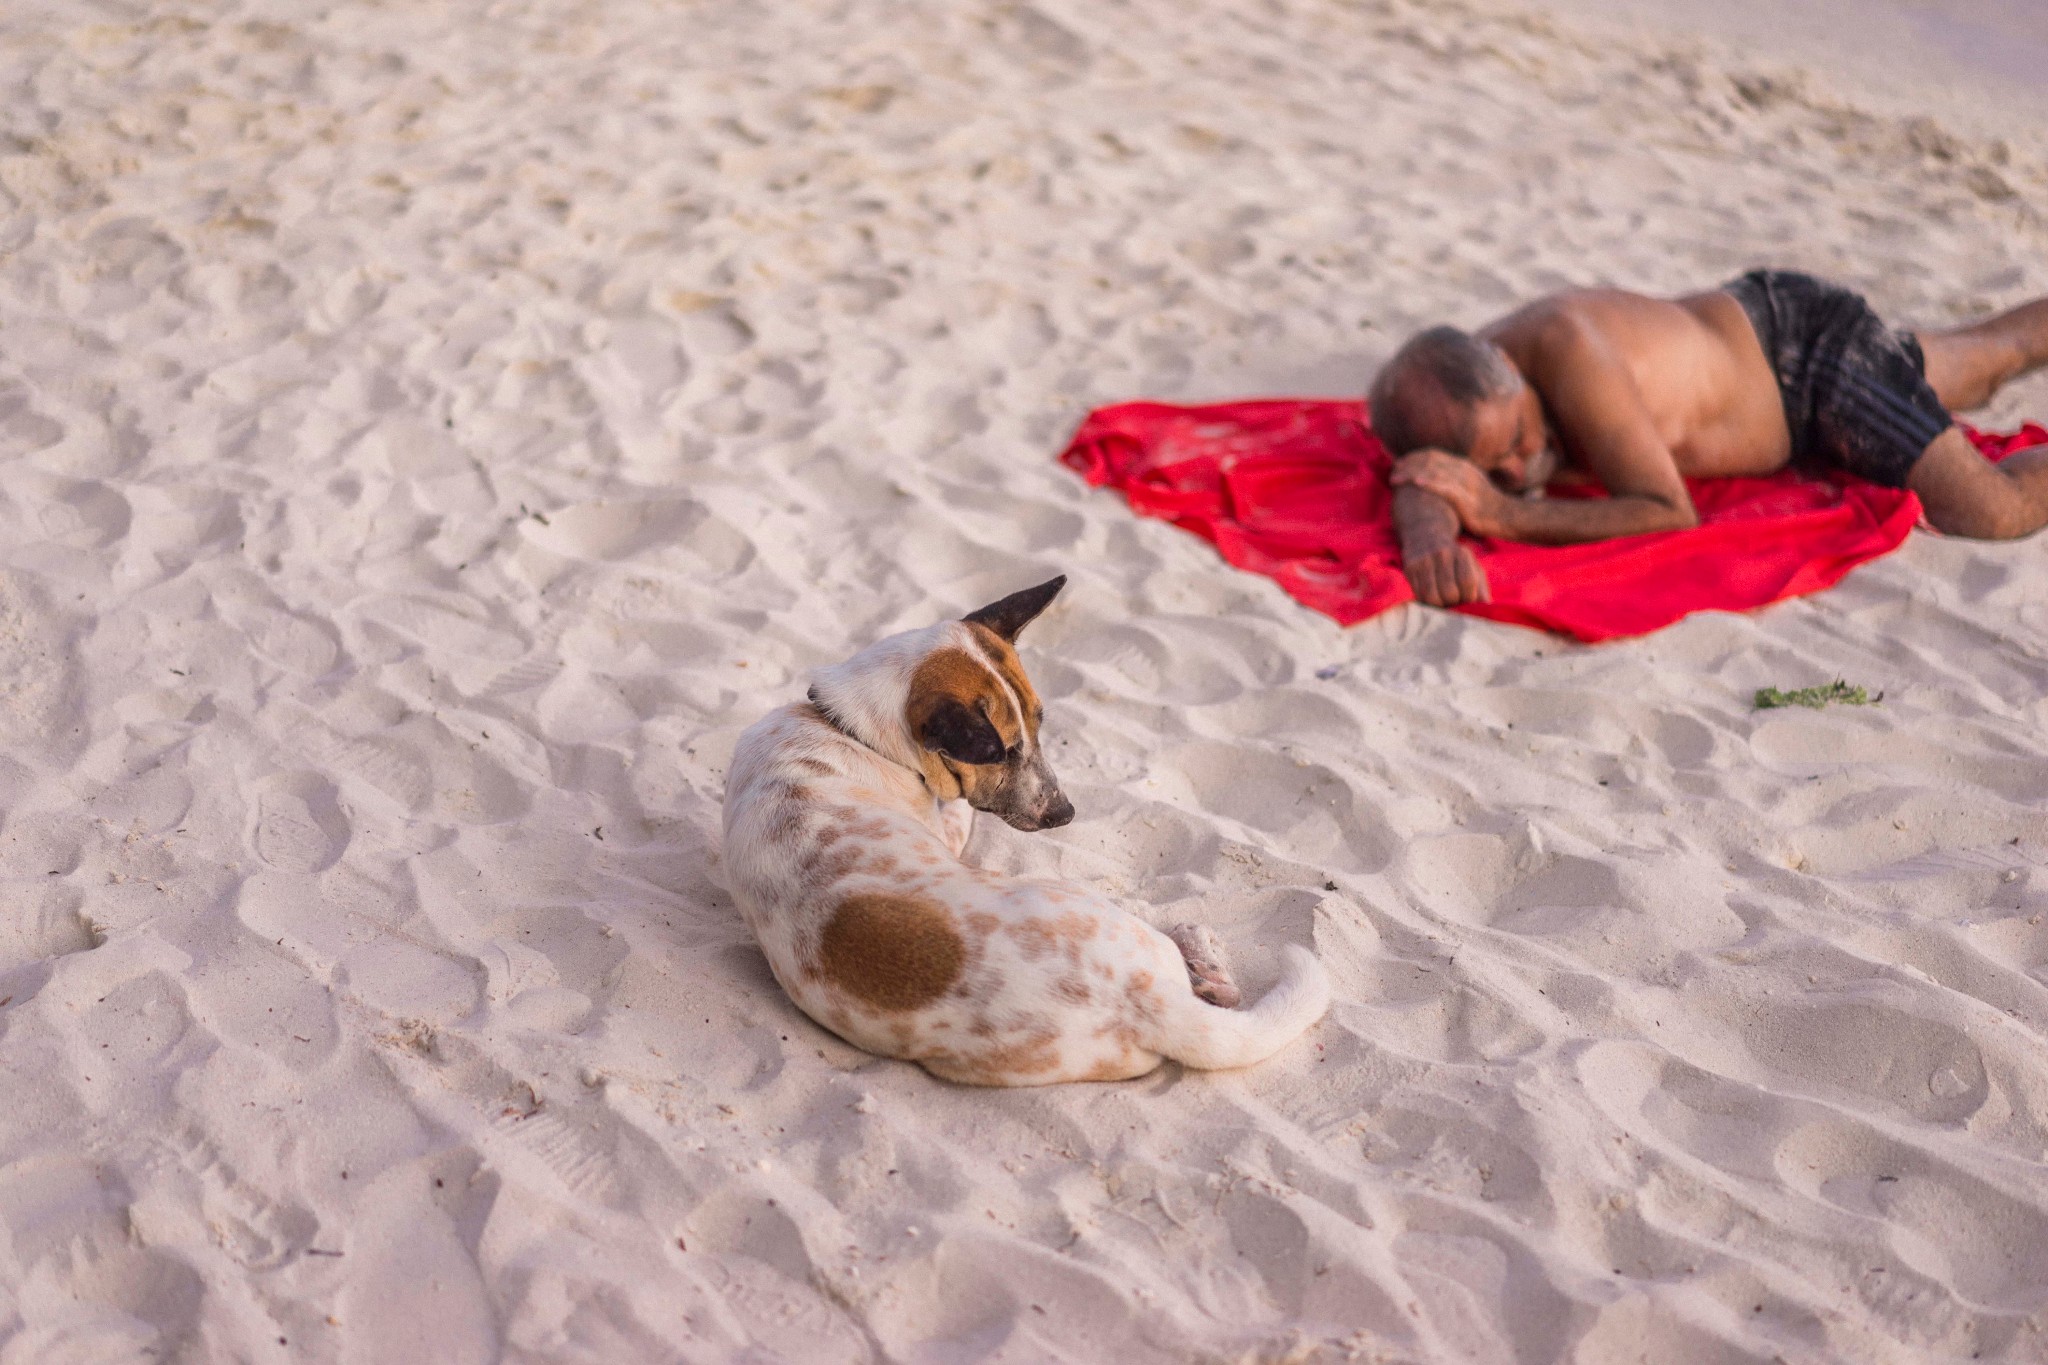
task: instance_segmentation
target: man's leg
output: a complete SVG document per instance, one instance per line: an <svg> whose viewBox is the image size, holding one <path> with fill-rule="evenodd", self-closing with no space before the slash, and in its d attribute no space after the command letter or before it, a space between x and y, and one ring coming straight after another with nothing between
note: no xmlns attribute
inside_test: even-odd
<svg viewBox="0 0 2048 1365"><path fill-rule="evenodd" d="M1915 334L1924 355L1926 380L1945 406L1954 411L1967 411L1987 404L2003 384L2048 363L2048 299L2039 299L1982 321L1947 332L1922 331Z"/></svg>
<svg viewBox="0 0 2048 1365"><path fill-rule="evenodd" d="M2048 524L2048 446L2033 447L1994 464L1981 455L1959 429L1951 427L1935 439L1912 467L1905 485L1920 497L1928 522L1945 534L1982 539L2010 539L2028 534Z"/></svg>

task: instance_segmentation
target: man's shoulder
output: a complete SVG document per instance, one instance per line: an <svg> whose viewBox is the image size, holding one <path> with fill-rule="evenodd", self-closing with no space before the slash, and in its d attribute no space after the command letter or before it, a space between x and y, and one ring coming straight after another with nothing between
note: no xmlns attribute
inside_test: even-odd
<svg viewBox="0 0 2048 1365"><path fill-rule="evenodd" d="M1526 374L1533 366L1563 353L1576 351L1587 341L1603 335L1614 325L1616 310L1615 292L1580 289L1554 294L1535 301L1489 327L1483 335L1506 351Z"/></svg>
<svg viewBox="0 0 2048 1365"><path fill-rule="evenodd" d="M1588 347L1614 346L1625 352L1647 343L1653 344L1686 318L1686 308L1677 301L1614 288L1584 288L1558 292L1535 301L1488 329L1488 337L1514 357L1524 370L1547 359L1571 356L1582 360Z"/></svg>

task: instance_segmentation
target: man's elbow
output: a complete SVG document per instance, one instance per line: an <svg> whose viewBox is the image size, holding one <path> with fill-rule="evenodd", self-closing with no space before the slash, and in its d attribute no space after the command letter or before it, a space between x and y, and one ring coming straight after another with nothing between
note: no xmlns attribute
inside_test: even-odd
<svg viewBox="0 0 2048 1365"><path fill-rule="evenodd" d="M1677 501L1660 501L1664 514L1657 529L1673 531L1694 529L1700 525L1700 518L1696 508L1688 497Z"/></svg>

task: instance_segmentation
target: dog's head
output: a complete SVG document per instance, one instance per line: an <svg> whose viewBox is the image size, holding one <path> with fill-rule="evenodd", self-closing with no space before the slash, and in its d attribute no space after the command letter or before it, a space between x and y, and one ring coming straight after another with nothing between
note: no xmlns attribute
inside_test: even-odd
<svg viewBox="0 0 2048 1365"><path fill-rule="evenodd" d="M945 800L960 798L1023 831L1064 826L1075 814L1038 744L1043 708L1017 657L1013 642L1022 629L1045 609L1065 584L1063 575L985 606L955 622L890 638L845 663L818 673L811 698L858 738L888 756L920 769L933 792Z"/></svg>
<svg viewBox="0 0 2048 1365"><path fill-rule="evenodd" d="M936 792L951 784L974 808L997 815L1015 828L1028 831L1065 825L1075 814L1038 744L1043 709L1018 659L1013 643L1023 627L1043 611L1065 584L1064 575L982 607L962 619L966 635L929 652L912 673L905 709L905 724L923 756L922 769Z"/></svg>

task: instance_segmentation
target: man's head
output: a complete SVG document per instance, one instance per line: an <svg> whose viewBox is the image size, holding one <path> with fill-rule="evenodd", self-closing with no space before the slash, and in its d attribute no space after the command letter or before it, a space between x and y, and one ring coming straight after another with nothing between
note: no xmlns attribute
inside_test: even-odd
<svg viewBox="0 0 2048 1365"><path fill-rule="evenodd" d="M1516 367L1497 345L1449 326L1436 326L1416 335L1401 347L1375 377L1369 396L1373 429L1395 458L1428 447L1467 457L1504 487L1518 491L1542 485L1556 464L1547 447L1541 407Z"/></svg>

